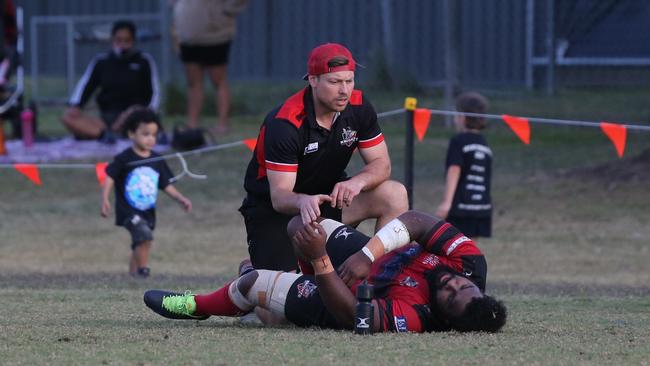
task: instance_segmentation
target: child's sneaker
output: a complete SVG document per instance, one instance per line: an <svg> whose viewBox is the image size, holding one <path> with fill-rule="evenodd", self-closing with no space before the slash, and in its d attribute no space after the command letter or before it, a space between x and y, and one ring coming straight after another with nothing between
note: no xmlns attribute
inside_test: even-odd
<svg viewBox="0 0 650 366"><path fill-rule="evenodd" d="M195 295L188 291L184 294L160 290L150 290L145 292L144 297L144 301L147 306L155 312L164 317L172 319L189 319L202 320L207 319L210 315L194 315L196 308Z"/></svg>
<svg viewBox="0 0 650 366"><path fill-rule="evenodd" d="M150 275L150 268L146 267L142 267L137 269L137 273L135 275L136 277L141 278L148 278Z"/></svg>

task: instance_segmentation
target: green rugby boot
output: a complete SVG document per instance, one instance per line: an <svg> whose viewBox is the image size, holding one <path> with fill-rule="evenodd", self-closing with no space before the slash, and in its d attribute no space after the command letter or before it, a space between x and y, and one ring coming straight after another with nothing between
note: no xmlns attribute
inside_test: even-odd
<svg viewBox="0 0 650 366"><path fill-rule="evenodd" d="M210 315L194 315L196 308L195 295L188 291L184 294L160 290L147 290L144 295L144 302L153 311L164 317L172 319L185 319L202 320L207 319Z"/></svg>

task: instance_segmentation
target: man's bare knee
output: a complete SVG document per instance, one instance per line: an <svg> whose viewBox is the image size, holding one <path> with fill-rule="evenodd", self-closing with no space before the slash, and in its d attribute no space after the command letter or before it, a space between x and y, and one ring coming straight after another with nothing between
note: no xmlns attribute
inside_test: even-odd
<svg viewBox="0 0 650 366"><path fill-rule="evenodd" d="M390 180L384 182L376 188L376 191L374 195L376 199L382 202L382 207L389 207L394 210L404 209L405 211L408 207L408 198L406 188L400 182Z"/></svg>
<svg viewBox="0 0 650 366"><path fill-rule="evenodd" d="M404 185L398 182L394 181L386 181L390 184L388 188L390 192L390 205L395 209L400 211L404 211L408 210L408 195L406 189Z"/></svg>

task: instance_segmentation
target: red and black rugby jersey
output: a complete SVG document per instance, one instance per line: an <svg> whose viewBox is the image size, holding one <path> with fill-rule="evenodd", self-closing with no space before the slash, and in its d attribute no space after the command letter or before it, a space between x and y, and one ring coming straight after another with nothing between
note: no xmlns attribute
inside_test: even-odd
<svg viewBox="0 0 650 366"><path fill-rule="evenodd" d="M375 297L378 303L381 322L380 331L413 332L422 332L431 330L429 301L430 290L424 274L442 264L468 276L481 290L485 289L486 267L483 255L474 242L448 223L441 221L431 231L429 236L431 240L423 246L415 244L411 244L389 253L376 261L373 265L368 280L375 286ZM352 288L355 293L357 284Z"/></svg>

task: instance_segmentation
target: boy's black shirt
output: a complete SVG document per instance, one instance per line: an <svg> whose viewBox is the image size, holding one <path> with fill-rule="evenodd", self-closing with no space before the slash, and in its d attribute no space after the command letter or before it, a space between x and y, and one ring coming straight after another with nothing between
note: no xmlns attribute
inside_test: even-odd
<svg viewBox="0 0 650 366"><path fill-rule="evenodd" d="M453 137L450 141L447 153L446 164L446 171L452 165L457 165L461 167L461 173L448 216L465 217L491 217L492 209L490 192L492 152L483 136L479 133L463 132Z"/></svg>
<svg viewBox="0 0 650 366"><path fill-rule="evenodd" d="M116 225L123 226L126 220L131 218L135 214L146 220L151 228L155 228L155 206L158 189L164 190L168 186L173 175L164 159L138 164L129 164L138 161L161 156L152 150L150 157L144 158L136 154L132 148L128 148L116 156L106 169L106 173L115 181L115 197Z"/></svg>

